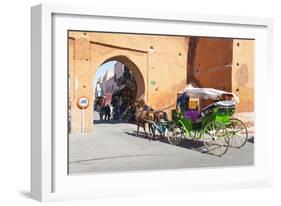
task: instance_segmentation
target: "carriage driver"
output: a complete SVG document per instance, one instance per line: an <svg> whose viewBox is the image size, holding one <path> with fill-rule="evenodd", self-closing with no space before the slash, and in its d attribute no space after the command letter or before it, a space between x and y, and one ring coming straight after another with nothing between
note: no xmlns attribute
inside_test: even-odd
<svg viewBox="0 0 281 206"><path fill-rule="evenodd" d="M190 97L184 92L179 96L179 98L177 100L177 112L178 112L180 108L181 113L182 112L186 111L188 109L188 105Z"/></svg>

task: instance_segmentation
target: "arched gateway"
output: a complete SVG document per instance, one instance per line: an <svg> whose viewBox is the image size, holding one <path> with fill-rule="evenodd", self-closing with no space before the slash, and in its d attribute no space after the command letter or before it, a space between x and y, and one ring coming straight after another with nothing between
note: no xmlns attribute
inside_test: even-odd
<svg viewBox="0 0 281 206"><path fill-rule="evenodd" d="M69 32L69 91L70 113L70 133L81 133L83 124L83 131L87 133L92 132L94 128L93 123L93 105L94 99L93 79L99 66L106 62L114 60L120 62L128 67L132 72L136 80L137 86L137 98L142 98L155 109L161 109L166 108L174 104L177 92L186 85L187 73L186 67L189 37L143 35L88 32ZM83 116L81 110L76 104L80 97L87 97L89 100L89 106L84 111ZM82 115L84 120L82 125Z"/></svg>
<svg viewBox="0 0 281 206"><path fill-rule="evenodd" d="M143 98L145 98L145 89L146 87L144 78L142 73L136 64L130 59L126 56L121 55L119 56L115 56L108 59L104 62L101 65L107 62L114 61L119 62L125 66L131 71L133 76L134 76L137 86L136 97L136 99ZM95 72L96 74L96 70L99 68L96 68Z"/></svg>

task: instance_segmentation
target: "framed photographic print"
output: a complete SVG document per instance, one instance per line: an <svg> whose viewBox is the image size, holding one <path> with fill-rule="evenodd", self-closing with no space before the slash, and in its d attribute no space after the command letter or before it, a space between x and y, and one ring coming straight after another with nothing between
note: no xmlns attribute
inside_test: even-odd
<svg viewBox="0 0 281 206"><path fill-rule="evenodd" d="M165 14L142 11L116 11L84 7L47 4L32 7L32 131L32 174L31 189L32 197L41 201L65 199L73 199L186 191L195 191L233 188L270 186L272 182L272 144L273 134L269 129L269 114L272 110L272 103L264 98L264 94L268 95L272 92L270 79L272 75L272 20L266 18L215 16L178 13Z"/></svg>

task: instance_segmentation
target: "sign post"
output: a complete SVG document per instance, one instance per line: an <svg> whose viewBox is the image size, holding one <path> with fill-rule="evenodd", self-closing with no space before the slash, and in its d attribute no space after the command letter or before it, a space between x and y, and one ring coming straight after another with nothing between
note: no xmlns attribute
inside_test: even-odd
<svg viewBox="0 0 281 206"><path fill-rule="evenodd" d="M78 97L77 105L81 110L81 133L84 134L85 126L85 111L84 111L89 105L89 99L87 97L83 96L79 98Z"/></svg>

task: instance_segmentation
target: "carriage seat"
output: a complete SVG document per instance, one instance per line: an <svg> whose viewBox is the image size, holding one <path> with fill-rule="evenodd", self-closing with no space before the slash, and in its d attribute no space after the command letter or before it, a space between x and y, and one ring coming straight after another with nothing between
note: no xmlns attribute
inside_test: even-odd
<svg viewBox="0 0 281 206"><path fill-rule="evenodd" d="M230 109L235 108L235 102L230 100L226 100L224 101L220 101L216 102L218 106L218 107L223 108Z"/></svg>
<svg viewBox="0 0 281 206"><path fill-rule="evenodd" d="M196 123L201 117L201 113L199 111L195 110L186 110L184 113L184 117L187 119L191 119L193 123Z"/></svg>
<svg viewBox="0 0 281 206"><path fill-rule="evenodd" d="M221 101L215 102L209 105L202 110L201 115L203 116L210 115L212 113L213 109L219 107L219 108L230 109L234 109L235 107L235 102L233 101L228 100L226 101Z"/></svg>

